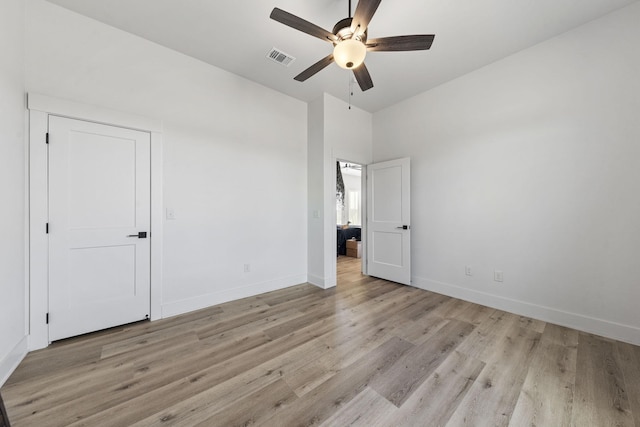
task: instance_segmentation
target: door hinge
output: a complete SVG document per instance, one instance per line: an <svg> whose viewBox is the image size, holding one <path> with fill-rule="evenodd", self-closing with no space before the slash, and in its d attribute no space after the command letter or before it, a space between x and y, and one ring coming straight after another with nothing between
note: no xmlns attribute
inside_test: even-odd
<svg viewBox="0 0 640 427"><path fill-rule="evenodd" d="M46 313L46 324L49 324L49 313Z"/></svg>
<svg viewBox="0 0 640 427"><path fill-rule="evenodd" d="M46 135L46 139L45 140L46 144L49 144L49 134L47 131Z"/></svg>
<svg viewBox="0 0 640 427"><path fill-rule="evenodd" d="M46 223L46 234L49 234L49 223Z"/></svg>

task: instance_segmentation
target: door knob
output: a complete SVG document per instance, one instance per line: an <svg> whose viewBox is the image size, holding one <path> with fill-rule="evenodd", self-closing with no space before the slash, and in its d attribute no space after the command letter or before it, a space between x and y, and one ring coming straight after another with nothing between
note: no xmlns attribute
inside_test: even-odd
<svg viewBox="0 0 640 427"><path fill-rule="evenodd" d="M409 227L408 225L405 225L401 226L395 228L400 229L406 230L410 228Z"/></svg>
<svg viewBox="0 0 640 427"><path fill-rule="evenodd" d="M147 232L140 232L136 234L129 235L126 237L135 237L143 239L143 238L147 238Z"/></svg>

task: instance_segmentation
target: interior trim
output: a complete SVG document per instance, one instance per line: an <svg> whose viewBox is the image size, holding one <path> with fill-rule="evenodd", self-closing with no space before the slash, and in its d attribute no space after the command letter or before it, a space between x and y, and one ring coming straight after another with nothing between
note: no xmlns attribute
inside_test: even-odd
<svg viewBox="0 0 640 427"><path fill-rule="evenodd" d="M161 303L162 299L163 209L162 170L163 146L161 121L126 113L32 93L28 95L29 121L29 313L28 351L44 348L49 345L48 328L46 317L48 310L48 241L44 226L48 221L48 193L47 150L45 140L48 129L48 116L53 115L149 132L151 137L151 285L150 320L160 319L162 315Z"/></svg>

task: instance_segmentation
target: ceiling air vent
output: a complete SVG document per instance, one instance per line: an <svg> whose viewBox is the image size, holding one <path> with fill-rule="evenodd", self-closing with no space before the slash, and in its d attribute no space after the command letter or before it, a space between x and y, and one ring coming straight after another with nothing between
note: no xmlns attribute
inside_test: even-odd
<svg viewBox="0 0 640 427"><path fill-rule="evenodd" d="M268 54L267 57L273 61L288 67L295 59L295 58L281 51L274 47Z"/></svg>

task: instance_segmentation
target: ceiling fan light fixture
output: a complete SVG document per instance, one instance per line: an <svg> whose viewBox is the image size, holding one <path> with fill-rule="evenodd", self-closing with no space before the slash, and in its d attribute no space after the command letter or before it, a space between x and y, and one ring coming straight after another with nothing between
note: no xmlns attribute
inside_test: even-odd
<svg viewBox="0 0 640 427"><path fill-rule="evenodd" d="M335 46L333 54L334 60L337 64L339 66L344 69L355 69L363 63L366 55L366 45L357 39L347 39L339 41Z"/></svg>

